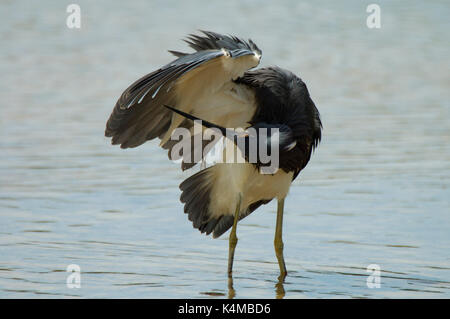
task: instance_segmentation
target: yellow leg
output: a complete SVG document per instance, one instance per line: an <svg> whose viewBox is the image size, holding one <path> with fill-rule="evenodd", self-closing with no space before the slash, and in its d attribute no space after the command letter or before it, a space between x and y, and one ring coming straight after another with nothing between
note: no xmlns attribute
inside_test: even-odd
<svg viewBox="0 0 450 319"><path fill-rule="evenodd" d="M287 273L283 255L283 249L284 245L282 239L282 228L283 218L284 202L284 198L278 200L277 214L276 227L274 242L275 252L276 252L276 256L278 260L280 271L280 275L279 279L282 281L285 277Z"/></svg>
<svg viewBox="0 0 450 319"><path fill-rule="evenodd" d="M228 297L229 299L233 299L234 298L236 293L233 287L233 279L234 278L230 277L228 279Z"/></svg>
<svg viewBox="0 0 450 319"><path fill-rule="evenodd" d="M228 268L228 277L231 278L232 276L232 269L234 257L235 248L237 244L238 240L236 233L237 223L239 219L240 208L241 204L241 195L239 194L238 204L237 204L234 216L234 221L231 232L229 238L229 247Z"/></svg>

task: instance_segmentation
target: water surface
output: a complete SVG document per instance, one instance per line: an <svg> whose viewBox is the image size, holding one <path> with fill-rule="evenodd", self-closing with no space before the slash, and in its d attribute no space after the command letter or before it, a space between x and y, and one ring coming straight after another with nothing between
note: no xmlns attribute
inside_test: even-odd
<svg viewBox="0 0 450 319"><path fill-rule="evenodd" d="M69 297L215 298L228 296L226 269L228 236L215 240L196 231L183 213L178 185L186 176L153 141L131 150L120 150L103 137L105 123L120 93L136 79L171 60L165 49L183 50L186 46L179 39L200 28L252 38L263 51L262 65L278 65L296 72L307 84L324 122L323 140L306 169L294 183L286 201L284 233L285 257L289 273L284 285L285 298L450 298L450 239L449 192L450 164L449 23L450 7L447 1L378 1L382 10L382 29L367 29L365 5L362 1L316 1L309 3L290 0L276 6L272 1L225 1L207 5L203 2L137 1L130 3L103 1L77 1L82 10L82 29L70 30L65 26L66 4L59 1L3 1L0 5L0 62L0 149L0 298ZM276 203L263 206L239 224L234 270L234 286L237 298L275 298L278 272L273 246ZM69 289L66 285L68 264L81 266L81 289ZM368 264L381 266L381 288L369 289L366 285Z"/></svg>

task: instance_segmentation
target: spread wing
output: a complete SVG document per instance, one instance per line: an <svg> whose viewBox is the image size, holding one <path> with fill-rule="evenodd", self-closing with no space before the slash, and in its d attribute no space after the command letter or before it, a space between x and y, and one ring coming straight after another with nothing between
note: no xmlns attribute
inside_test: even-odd
<svg viewBox="0 0 450 319"><path fill-rule="evenodd" d="M171 51L178 58L172 62L136 81L121 94L106 125L105 135L112 138L112 144L120 144L122 148L136 147L147 141L156 138L162 139L160 145L170 151L173 143L170 139L173 130L179 127L185 127L192 130L192 122L167 109L164 105L169 105L198 117L225 127L246 127L255 111L254 93L246 86L233 81L244 74L248 70L258 65L261 57L261 50L250 40L246 42L236 37L223 35L211 32L202 31L203 36L191 35L186 41L196 52L191 54Z"/></svg>

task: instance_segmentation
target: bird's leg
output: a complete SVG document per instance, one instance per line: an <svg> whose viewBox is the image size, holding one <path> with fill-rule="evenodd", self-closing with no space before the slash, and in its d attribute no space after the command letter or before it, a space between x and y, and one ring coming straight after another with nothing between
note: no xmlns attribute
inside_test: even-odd
<svg viewBox="0 0 450 319"><path fill-rule="evenodd" d="M234 221L231 232L230 231L229 242L229 247L228 268L228 277L232 277L232 269L234 257L235 248L237 244L238 239L236 235L237 222L238 222L242 197L240 193L239 195L238 204L237 204L234 216Z"/></svg>
<svg viewBox="0 0 450 319"><path fill-rule="evenodd" d="M282 226L283 220L284 202L284 198L278 200L277 214L276 227L274 242L275 252L276 252L276 256L278 260L280 271L280 280L284 280L285 277L287 273L283 255L283 249L284 245L282 239Z"/></svg>
<svg viewBox="0 0 450 319"><path fill-rule="evenodd" d="M233 299L234 298L236 293L233 287L233 279L234 278L230 277L228 279L228 297L229 299Z"/></svg>

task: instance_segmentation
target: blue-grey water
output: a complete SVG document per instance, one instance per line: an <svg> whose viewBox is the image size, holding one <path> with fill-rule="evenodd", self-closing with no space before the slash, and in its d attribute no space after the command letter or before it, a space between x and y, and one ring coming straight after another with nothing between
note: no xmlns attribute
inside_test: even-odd
<svg viewBox="0 0 450 319"><path fill-rule="evenodd" d="M200 234L186 218L180 201L178 185L186 176L153 141L134 149L121 150L103 136L105 123L119 95L132 81L172 60L166 49L182 50L187 46L179 39L201 28L252 38L263 51L262 65L277 65L294 71L306 82L324 123L323 140L311 161L292 186L286 204L284 231L285 257L289 273L284 284L285 298L450 298L450 60L450 5L448 1L377 1L381 8L381 29L369 29L366 24L368 2L360 1L219 1L75 1L81 6L81 29L68 29L66 23L68 1L6 1L0 2L0 150L0 298L84 297L151 298L217 298L228 296L226 268L228 243L227 234L216 240ZM272 203L259 209L238 224L238 242L234 267L234 286L237 298L276 298L278 267L273 248L276 203ZM81 269L81 288L68 289L66 267L76 263ZM381 269L380 288L369 289L366 284L368 264L378 264Z"/></svg>

